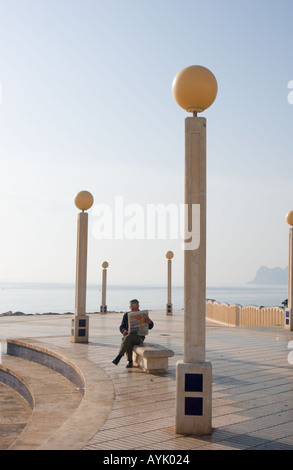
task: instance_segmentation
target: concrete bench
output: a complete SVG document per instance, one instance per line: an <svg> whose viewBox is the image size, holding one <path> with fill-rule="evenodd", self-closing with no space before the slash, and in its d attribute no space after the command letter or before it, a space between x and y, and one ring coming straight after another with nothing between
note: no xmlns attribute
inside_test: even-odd
<svg viewBox="0 0 293 470"><path fill-rule="evenodd" d="M144 343L141 345L135 345L133 348L133 360L134 364L138 366L143 370L148 373L164 373L168 366L168 358L174 356L174 352L171 350L159 345L151 343Z"/></svg>

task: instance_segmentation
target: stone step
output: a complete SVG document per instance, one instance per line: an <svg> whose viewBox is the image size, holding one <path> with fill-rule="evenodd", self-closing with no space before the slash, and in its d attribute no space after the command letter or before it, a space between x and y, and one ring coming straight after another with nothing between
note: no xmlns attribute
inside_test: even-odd
<svg viewBox="0 0 293 470"><path fill-rule="evenodd" d="M26 400L32 410L29 420L18 437L11 443L8 449L13 450L31 450L38 449L53 434L63 425L78 407L82 398L82 393L75 385L60 374L42 365L37 364L22 358L7 355L3 355L0 367L0 373L2 381L21 394Z"/></svg>
<svg viewBox="0 0 293 470"><path fill-rule="evenodd" d="M41 340L28 338L7 339L7 354L2 355L2 362L0 366L0 382L5 383L19 392L26 400L32 408L31 418L19 436L9 448L16 449L76 450L84 448L88 441L99 429L104 424L112 407L114 399L114 388L112 382L106 373L95 363L88 359L87 345L82 344L74 345L70 342L65 348L54 344L49 344Z"/></svg>
<svg viewBox="0 0 293 470"><path fill-rule="evenodd" d="M10 387L0 382L0 450L6 450L19 435L28 422L32 413L32 409L22 396Z"/></svg>

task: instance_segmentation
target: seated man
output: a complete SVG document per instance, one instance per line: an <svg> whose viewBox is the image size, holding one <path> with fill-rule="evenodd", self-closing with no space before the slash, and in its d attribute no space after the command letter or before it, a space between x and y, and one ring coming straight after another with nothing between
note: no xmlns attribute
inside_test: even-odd
<svg viewBox="0 0 293 470"><path fill-rule="evenodd" d="M119 329L123 336L119 353L116 358L112 362L117 366L125 352L127 355L128 362L126 366L128 368L133 366L132 356L133 346L136 345L142 344L146 336L138 335L139 334L129 332L128 319L128 311L124 315ZM138 300L134 299L130 301L130 306L131 312L139 312L139 304ZM148 329L153 329L154 324L148 317L145 321L148 325Z"/></svg>

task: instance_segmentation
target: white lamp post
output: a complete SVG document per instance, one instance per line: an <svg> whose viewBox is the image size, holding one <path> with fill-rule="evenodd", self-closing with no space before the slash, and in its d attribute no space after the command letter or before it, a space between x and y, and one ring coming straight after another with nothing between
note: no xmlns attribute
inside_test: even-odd
<svg viewBox="0 0 293 470"><path fill-rule="evenodd" d="M100 313L107 313L106 297L106 293L107 275L107 269L109 265L108 262L103 262L102 265L103 269L102 276L102 299L100 307Z"/></svg>
<svg viewBox="0 0 293 470"><path fill-rule="evenodd" d="M284 326L286 330L292 331L293 329L293 290L293 211L289 211L286 215L286 222L290 225L289 232L289 249L288 272L288 305L285 311L285 322Z"/></svg>
<svg viewBox="0 0 293 470"><path fill-rule="evenodd" d="M74 201L77 208L82 211L78 213L77 224L77 237L76 272L75 299L75 314L72 320L71 333L71 342L88 343L89 324L88 317L86 314L86 296L87 274L87 252L88 230L88 213L84 212L92 206L94 201L93 196L87 191L81 191L76 196Z"/></svg>
<svg viewBox="0 0 293 470"><path fill-rule="evenodd" d="M178 362L176 368L176 417L175 428L177 433L200 435L212 433L211 415L212 399L212 368L210 363L205 361L205 316L206 294L206 119L202 117L197 117L197 113L204 111L214 102L217 94L217 82L213 74L203 66L190 66L183 69L175 76L172 86L173 96L178 105L187 111L193 113L193 117L186 117L185 122L185 203L188 207L187 221L184 222L190 233L199 233L199 243L185 243L184 256L184 343L183 360ZM192 226L192 212L193 205L200 205L200 230Z"/></svg>
<svg viewBox="0 0 293 470"><path fill-rule="evenodd" d="M171 298L172 282L172 261L171 261L174 255L172 251L168 251L166 254L167 262L167 300L166 311L166 315L172 315L173 313L173 307Z"/></svg>

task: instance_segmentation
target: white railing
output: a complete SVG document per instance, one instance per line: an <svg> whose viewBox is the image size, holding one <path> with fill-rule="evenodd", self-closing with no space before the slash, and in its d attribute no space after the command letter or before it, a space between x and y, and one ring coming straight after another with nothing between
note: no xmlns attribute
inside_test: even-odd
<svg viewBox="0 0 293 470"><path fill-rule="evenodd" d="M232 327L241 326L271 326L284 325L284 309L280 307L267 307L247 306L243 306L236 304L219 303L215 301L210 300L206 302L206 318Z"/></svg>

